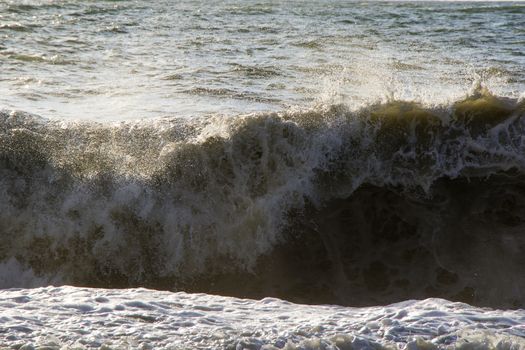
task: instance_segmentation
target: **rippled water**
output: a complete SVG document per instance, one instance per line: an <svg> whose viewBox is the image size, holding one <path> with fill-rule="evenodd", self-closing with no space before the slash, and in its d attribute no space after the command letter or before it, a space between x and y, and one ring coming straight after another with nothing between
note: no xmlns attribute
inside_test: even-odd
<svg viewBox="0 0 525 350"><path fill-rule="evenodd" d="M154 1L2 1L0 5L0 106L25 110L49 117L104 119L122 119L165 116L192 116L213 113L234 114L299 106L303 108L326 102L343 102L354 106L390 97L436 103L455 98L465 93L476 79L482 81L499 95L516 96L525 90L525 24L525 4L505 2L357 2L335 1Z"/></svg>

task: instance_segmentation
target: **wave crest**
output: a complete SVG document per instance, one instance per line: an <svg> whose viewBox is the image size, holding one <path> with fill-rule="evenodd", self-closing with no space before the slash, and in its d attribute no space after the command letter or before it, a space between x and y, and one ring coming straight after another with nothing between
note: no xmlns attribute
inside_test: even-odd
<svg viewBox="0 0 525 350"><path fill-rule="evenodd" d="M486 201L511 200L509 214L514 216L514 227L521 227L522 208L518 193L523 185L524 153L523 137L525 106L521 101L497 97L481 88L467 98L447 106L429 107L402 100L372 105L353 111L342 105L323 106L313 110L199 119L165 119L109 124L44 120L21 112L0 111L0 210L0 260L11 266L14 258L21 269L34 271L36 285L43 280L94 286L146 285L159 288L213 290L246 295L273 294L310 301L324 284L326 301L357 304L415 296L444 296L477 303L524 305L512 287L491 286L486 294L480 291L487 286L468 274L488 275L494 271L477 259L492 246L479 243L478 248L469 250L473 264L462 263L450 245L455 234L481 241L491 234L501 236L490 244L508 253L510 240L519 246L501 267L514 272L524 245L517 232L498 219L478 237L467 232L482 222L477 210L490 207ZM390 228L358 222L358 213L365 208ZM395 235L399 253L386 262L376 251L389 255L389 241ZM395 281L408 280L408 287L395 287L392 269L409 271ZM479 202L478 208L460 206L461 195ZM28 283L11 277L2 279L4 288ZM312 295L298 295L299 284L310 282ZM408 260L400 253L416 250L428 251ZM312 253L301 262L290 263L300 251ZM290 273L275 277L275 269L292 266ZM462 231L450 218L464 215ZM446 279L453 281L441 289L429 288ZM238 286L248 276L261 283ZM428 269L413 269L414 261L426 265ZM402 208L408 208L419 215L409 216ZM345 222L355 226L348 232L343 229ZM417 281L426 288L409 289ZM517 278L516 286L525 286L525 282ZM352 272L348 264L354 264L358 269ZM375 236L376 244L366 240Z"/></svg>

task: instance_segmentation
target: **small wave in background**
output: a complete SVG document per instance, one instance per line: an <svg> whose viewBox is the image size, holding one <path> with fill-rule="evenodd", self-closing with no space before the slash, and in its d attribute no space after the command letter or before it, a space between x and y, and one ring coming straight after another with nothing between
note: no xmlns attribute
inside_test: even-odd
<svg viewBox="0 0 525 350"><path fill-rule="evenodd" d="M206 116L211 114L234 115L256 112L279 111L296 106L307 108L320 104L345 104L356 108L391 99L414 101L430 104L450 104L466 95L474 81L482 81L494 94L518 99L524 90L525 32L521 24L525 9L523 3L422 2L377 2L309 1L305 3L265 1L157 1L153 3L138 1L27 1L20 3L0 0L0 22L2 74L0 81L0 106L34 113L47 118L106 120L125 120L169 116L185 117Z"/></svg>

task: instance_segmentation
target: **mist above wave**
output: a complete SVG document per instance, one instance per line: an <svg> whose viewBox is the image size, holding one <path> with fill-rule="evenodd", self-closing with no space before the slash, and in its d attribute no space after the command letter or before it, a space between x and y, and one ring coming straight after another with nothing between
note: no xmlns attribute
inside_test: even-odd
<svg viewBox="0 0 525 350"><path fill-rule="evenodd" d="M439 296L486 305L520 306L525 303L521 294L525 281L520 277L525 241L521 234L525 207L522 194L524 162L523 132L525 107L515 99L496 97L481 87L465 98L450 105L428 107L409 101L392 101L351 110L342 105L329 105L311 109L228 117L222 116L192 119L163 119L116 123L53 121L20 112L0 111L0 215L2 287L43 285L50 282L97 286L145 286L257 296L274 295L301 301L365 304L417 297ZM238 283L250 277L254 283Z"/></svg>

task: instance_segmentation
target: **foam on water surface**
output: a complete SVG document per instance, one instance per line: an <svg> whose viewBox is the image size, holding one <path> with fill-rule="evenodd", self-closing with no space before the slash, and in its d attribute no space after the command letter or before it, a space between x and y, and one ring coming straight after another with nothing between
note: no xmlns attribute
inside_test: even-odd
<svg viewBox="0 0 525 350"><path fill-rule="evenodd" d="M455 303L440 299L414 300L385 306L358 308L324 305L300 305L268 297L259 301L201 294L174 293L140 289L113 290L70 287L65 286L30 289L13 289L0 291L0 346L15 349L231 349L288 349L408 349L479 349L518 350L525 349L525 310L506 311L476 308L462 303Z"/></svg>

